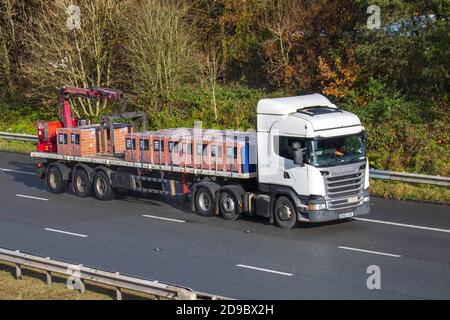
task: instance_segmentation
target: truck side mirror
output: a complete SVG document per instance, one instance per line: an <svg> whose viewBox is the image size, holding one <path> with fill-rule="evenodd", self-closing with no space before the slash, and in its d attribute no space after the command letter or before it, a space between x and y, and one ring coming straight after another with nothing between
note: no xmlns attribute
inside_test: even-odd
<svg viewBox="0 0 450 320"><path fill-rule="evenodd" d="M294 142L292 145L293 154L293 158L294 164L303 166L304 165L303 152L304 149L301 148L301 144L298 142Z"/></svg>

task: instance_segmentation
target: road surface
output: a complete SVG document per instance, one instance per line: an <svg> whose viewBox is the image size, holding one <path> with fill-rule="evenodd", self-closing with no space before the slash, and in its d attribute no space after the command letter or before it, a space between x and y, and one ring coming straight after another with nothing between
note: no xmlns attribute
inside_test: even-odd
<svg viewBox="0 0 450 320"><path fill-rule="evenodd" d="M93 198L80 198L72 194L50 194L41 181L33 175L34 161L26 155L0 152L0 246L75 263L193 288L198 291L242 299L450 299L450 206L372 198L372 213L359 220L317 225L304 223L290 232L268 224L264 219L243 219L233 222L214 217L202 217L190 212L189 206L171 198L156 196L144 198L122 195L116 200L104 203ZM367 283L374 285L373 268L380 270L380 289L368 289Z"/></svg>

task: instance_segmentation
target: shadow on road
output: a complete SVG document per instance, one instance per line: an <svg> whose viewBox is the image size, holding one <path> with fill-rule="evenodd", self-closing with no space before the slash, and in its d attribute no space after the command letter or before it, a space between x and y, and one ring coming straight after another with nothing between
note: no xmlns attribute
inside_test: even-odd
<svg viewBox="0 0 450 320"><path fill-rule="evenodd" d="M30 188L34 188L40 190L46 190L46 187L44 181L40 179L35 175L26 174L17 172L3 171L3 173L11 176L16 181L22 183ZM35 173L36 171L34 164L27 163L15 161L9 161L8 164L15 169L12 170L26 172Z"/></svg>

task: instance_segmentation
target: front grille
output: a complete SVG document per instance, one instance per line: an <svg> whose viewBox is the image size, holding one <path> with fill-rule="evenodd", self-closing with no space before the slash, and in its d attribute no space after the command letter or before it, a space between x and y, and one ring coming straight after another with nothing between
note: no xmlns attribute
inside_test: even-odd
<svg viewBox="0 0 450 320"><path fill-rule="evenodd" d="M328 210L339 210L354 207L362 204L363 200L364 171L360 171L353 174L347 174L339 176L324 177L327 191L326 202Z"/></svg>

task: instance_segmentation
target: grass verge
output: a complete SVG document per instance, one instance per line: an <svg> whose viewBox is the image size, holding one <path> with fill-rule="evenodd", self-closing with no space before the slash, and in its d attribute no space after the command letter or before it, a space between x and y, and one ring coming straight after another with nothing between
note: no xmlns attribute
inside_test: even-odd
<svg viewBox="0 0 450 320"><path fill-rule="evenodd" d="M450 188L430 185L425 185L406 183L394 181L387 181L370 179L370 193L375 196L398 200L411 200L418 201L437 202L450 204Z"/></svg>
<svg viewBox="0 0 450 320"><path fill-rule="evenodd" d="M115 290L110 287L88 281L85 282L86 291L82 294L77 290L72 290L68 288L66 284L67 276L61 275L52 275L52 285L45 284L46 275L41 271L31 268L22 268L22 280L16 280L14 276L15 272L15 266L11 263L0 261L0 300L111 300L115 299ZM124 290L123 289L122 298L128 300L155 299L151 295Z"/></svg>
<svg viewBox="0 0 450 320"><path fill-rule="evenodd" d="M0 300L112 300L113 295L113 291L100 288L96 288L94 292L90 286L86 286L86 291L83 295L76 290L68 289L64 278L60 277L53 277L52 285L48 285L44 282L45 274L36 271L23 269L23 276L22 280L16 280L13 275L14 269L13 265L1 262L0 267Z"/></svg>
<svg viewBox="0 0 450 320"><path fill-rule="evenodd" d="M10 140L0 139L0 151L12 152L21 153L29 153L36 150L36 143L32 142L27 142L14 140Z"/></svg>

